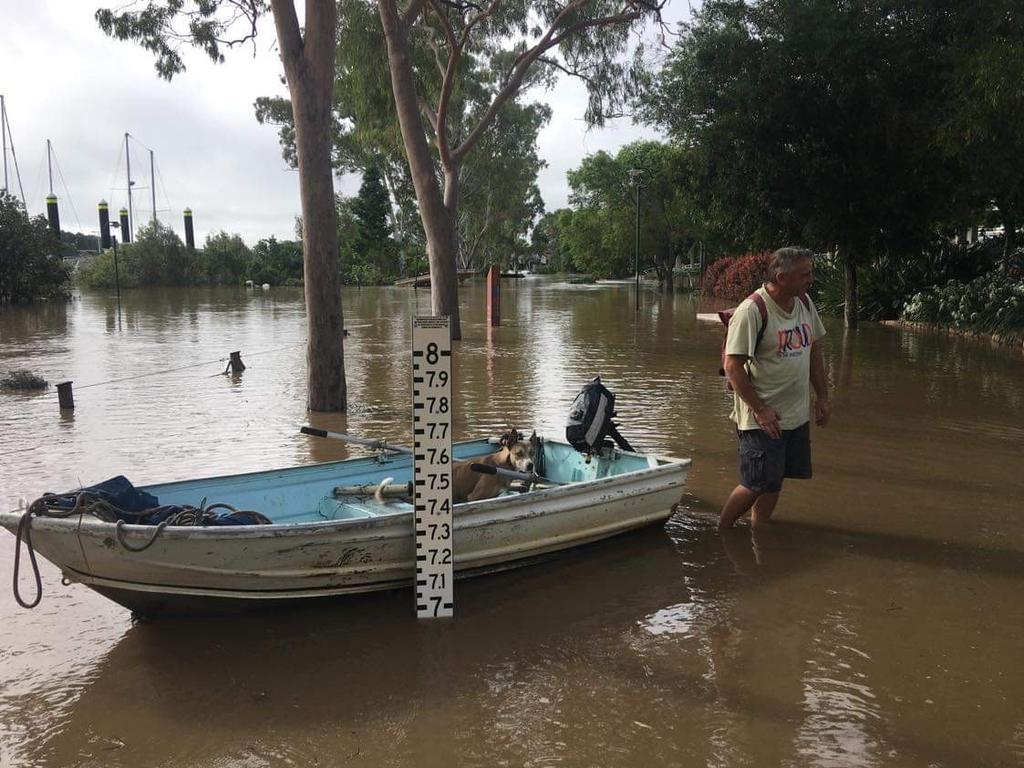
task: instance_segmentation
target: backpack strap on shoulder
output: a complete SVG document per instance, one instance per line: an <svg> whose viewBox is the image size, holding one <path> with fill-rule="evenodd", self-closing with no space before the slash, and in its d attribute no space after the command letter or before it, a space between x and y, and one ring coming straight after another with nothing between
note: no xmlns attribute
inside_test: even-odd
<svg viewBox="0 0 1024 768"><path fill-rule="evenodd" d="M747 297L757 306L760 318L760 325L755 344L754 350L755 354L763 339L766 330L768 319L768 312L766 304L763 298L756 290Z"/></svg>

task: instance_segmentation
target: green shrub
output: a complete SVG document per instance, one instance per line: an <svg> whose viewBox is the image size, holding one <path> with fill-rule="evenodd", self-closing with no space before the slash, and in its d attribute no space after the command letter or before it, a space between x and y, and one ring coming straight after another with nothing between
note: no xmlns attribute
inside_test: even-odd
<svg viewBox="0 0 1024 768"><path fill-rule="evenodd" d="M0 304L30 302L40 299L67 298L70 268L61 258L66 249L49 227L45 218L41 216L30 218L19 200L4 192L0 192Z"/></svg>
<svg viewBox="0 0 1024 768"><path fill-rule="evenodd" d="M48 382L44 379L28 371L22 370L10 372L7 376L0 378L0 389L16 391L40 391L48 388Z"/></svg>
<svg viewBox="0 0 1024 768"><path fill-rule="evenodd" d="M1024 339L1024 269L1011 267L995 269L969 282L950 280L944 285L915 293L907 303L901 315L904 320L942 325L969 332L996 335L1010 339Z"/></svg>

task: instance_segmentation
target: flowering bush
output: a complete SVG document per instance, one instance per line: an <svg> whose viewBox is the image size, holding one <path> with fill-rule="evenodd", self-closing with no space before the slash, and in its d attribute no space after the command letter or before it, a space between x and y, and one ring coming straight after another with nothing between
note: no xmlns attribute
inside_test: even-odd
<svg viewBox="0 0 1024 768"><path fill-rule="evenodd" d="M765 251L757 253L752 253L737 257L726 257L713 262L705 273L703 288L704 294L732 300L742 300L762 285L766 278L771 252Z"/></svg>

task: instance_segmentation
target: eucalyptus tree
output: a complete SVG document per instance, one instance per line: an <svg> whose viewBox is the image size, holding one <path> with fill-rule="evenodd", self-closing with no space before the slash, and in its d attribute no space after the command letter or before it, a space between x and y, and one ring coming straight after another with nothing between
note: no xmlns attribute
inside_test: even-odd
<svg viewBox="0 0 1024 768"><path fill-rule="evenodd" d="M400 6L398 0L376 0L386 44L392 90L402 138L426 238L431 275L432 311L451 317L453 338L461 338L456 275L457 227L461 171L506 104L528 84L565 73L582 78L590 97L586 118L599 123L607 112L620 109L637 73L642 47L637 47L633 60L624 58L631 32L658 15L665 0L487 0L480 4L465 0L408 0ZM468 124L459 118L460 76L469 66L495 72L477 117ZM439 81L436 93L428 84ZM425 47L432 55L420 55Z"/></svg>
<svg viewBox="0 0 1024 768"><path fill-rule="evenodd" d="M405 250L415 250L424 235L392 91L385 39L375 3L365 0L340 0L334 95L333 164L339 172L362 172L371 165L378 167L393 199L392 223L396 238ZM459 172L460 204L455 218L456 258L461 267L473 267L508 240L510 232L525 233L540 207L540 197L534 180L543 163L536 154L537 134L550 117L550 109L539 103L523 103L519 93L506 101L494 118L492 129L486 132ZM452 135L467 135L490 105L502 73L488 68L489 60L465 58L457 73L449 108L449 119ZM262 98L256 101L257 120L281 126L279 135L285 159L294 164L294 129L288 99ZM417 61L421 77L417 84L427 101L438 99L444 75L436 70L433 42L421 34L414 38L410 53ZM443 176L438 156L433 156L435 174ZM535 84L539 73L525 81L526 86ZM402 253L407 262L411 253Z"/></svg>
<svg viewBox="0 0 1024 768"><path fill-rule="evenodd" d="M308 406L311 410L332 411L345 410L347 399L343 343L343 319L337 263L338 248L331 159L332 104L337 10L334 0L305 0L304 25L300 25L293 0L217 0L147 0L112 9L99 9L95 15L102 30L117 39L135 41L155 54L157 73L168 80L186 68L179 49L184 43L196 46L217 62L223 61L223 50L255 40L258 18L271 11L291 101L303 223L304 286L308 325L307 360Z"/></svg>
<svg viewBox="0 0 1024 768"><path fill-rule="evenodd" d="M705 3L692 24L682 26L680 37L645 98L645 116L695 153L705 207L719 228L747 246L769 247L797 240L822 251L837 248L844 264L846 325L856 326L858 310L857 266L873 254L893 248L908 254L947 213L953 178L935 150L934 131L945 105L948 70L943 63L950 46L949 0L910 2L904 0L840 3L829 0L715 0Z"/></svg>
<svg viewBox="0 0 1024 768"><path fill-rule="evenodd" d="M537 139L540 128L550 119L551 110L544 104L522 104L510 100L496 117L493 129L485 134L475 152L469 155L459 172L460 198L455 221L457 264L460 269L476 269L492 263L501 264L507 262L510 254L525 241L533 222L543 211L543 203L537 183L538 172L547 165L537 153Z"/></svg>

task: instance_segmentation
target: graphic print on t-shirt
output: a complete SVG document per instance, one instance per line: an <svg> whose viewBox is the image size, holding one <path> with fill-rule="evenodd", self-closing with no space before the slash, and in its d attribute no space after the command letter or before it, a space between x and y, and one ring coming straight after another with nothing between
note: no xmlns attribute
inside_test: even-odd
<svg viewBox="0 0 1024 768"><path fill-rule="evenodd" d="M803 323L792 328L786 329L781 328L777 330L777 348L776 353L778 357L793 357L800 356L804 350L811 346L813 337L811 325L807 323Z"/></svg>

